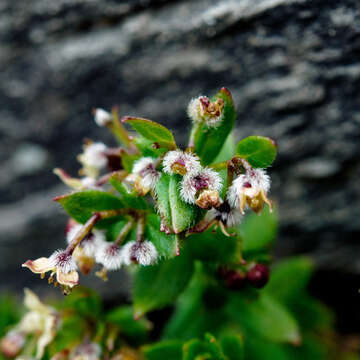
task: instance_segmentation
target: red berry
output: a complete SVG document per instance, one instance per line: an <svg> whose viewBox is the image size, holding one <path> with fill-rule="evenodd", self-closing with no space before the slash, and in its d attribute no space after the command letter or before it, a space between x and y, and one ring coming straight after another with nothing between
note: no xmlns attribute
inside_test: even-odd
<svg viewBox="0 0 360 360"><path fill-rule="evenodd" d="M269 267L265 265L261 264L257 264L249 270L246 276L249 282L252 286L256 288L260 288L264 287L267 283L269 279Z"/></svg>
<svg viewBox="0 0 360 360"><path fill-rule="evenodd" d="M246 282L246 277L242 272L230 271L229 271L227 275L226 283L227 287L234 290L238 290L243 288L245 286Z"/></svg>

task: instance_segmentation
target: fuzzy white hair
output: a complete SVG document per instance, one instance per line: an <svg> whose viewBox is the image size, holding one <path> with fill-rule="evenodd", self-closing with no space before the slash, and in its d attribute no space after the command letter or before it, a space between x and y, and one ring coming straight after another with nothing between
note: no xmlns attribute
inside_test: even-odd
<svg viewBox="0 0 360 360"><path fill-rule="evenodd" d="M66 250L60 249L54 252L49 258L49 262L53 267L58 269L61 272L66 274L72 271L77 270L77 266L76 262L72 256L72 255L66 252Z"/></svg>
<svg viewBox="0 0 360 360"><path fill-rule="evenodd" d="M257 168L249 170L244 174L239 175L232 183L228 190L227 199L232 207L238 207L238 198L240 194L244 192L244 185L248 182L251 186L248 191L253 191L255 192L259 190L263 190L267 193L270 189L270 178L267 174L265 170L260 168Z"/></svg>
<svg viewBox="0 0 360 360"><path fill-rule="evenodd" d="M172 151L168 151L163 160L164 172L169 174L173 174L172 166L179 161L183 162L187 173L195 173L201 171L201 165L198 156L194 154L181 151L182 150L176 150Z"/></svg>
<svg viewBox="0 0 360 360"><path fill-rule="evenodd" d="M196 203L196 194L198 190L196 187L196 182L198 178L199 178L206 182L207 190L213 190L220 191L222 187L222 179L219 174L215 171L211 169L206 167L207 168L202 168L199 172L190 174L186 174L183 178L181 182L180 191L181 198L186 202L192 204Z"/></svg>

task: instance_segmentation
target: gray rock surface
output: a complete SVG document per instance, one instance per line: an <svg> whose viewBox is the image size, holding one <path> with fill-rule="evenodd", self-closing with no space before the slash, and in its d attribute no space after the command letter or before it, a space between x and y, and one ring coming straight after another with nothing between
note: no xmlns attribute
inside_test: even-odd
<svg viewBox="0 0 360 360"><path fill-rule="evenodd" d="M20 289L34 280L32 275L21 271L19 265L26 259L46 254L63 243L63 229L67 218L50 199L64 190L50 170L57 165L75 174L78 166L74 157L81 149L81 141L85 137L111 142L109 135L92 122L90 110L94 107L109 108L117 103L121 114L148 117L176 129L178 142L185 144L185 132L190 126L184 122L187 103L192 96L212 93L224 85L231 90L238 109L237 133L240 138L253 134L270 136L279 143L279 157L271 170L273 181L272 196L278 201L281 219L281 228L277 254L310 253L322 268L360 273L360 246L357 239L360 232L360 188L358 182L360 174L360 8L358 0L199 0L195 1L117 0L39 0L25 1L3 0L0 4L0 181L0 289L9 288Z"/></svg>

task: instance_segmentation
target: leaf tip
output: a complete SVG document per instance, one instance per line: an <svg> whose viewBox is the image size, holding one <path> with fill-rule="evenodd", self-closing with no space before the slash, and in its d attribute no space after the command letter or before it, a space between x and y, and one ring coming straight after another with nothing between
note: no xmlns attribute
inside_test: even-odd
<svg viewBox="0 0 360 360"><path fill-rule="evenodd" d="M129 120L133 118L134 117L128 116L123 116L120 121L123 123L125 123Z"/></svg>
<svg viewBox="0 0 360 360"><path fill-rule="evenodd" d="M56 196L52 199L54 200L52 201L59 202L67 196L65 195L58 195L60 196Z"/></svg>

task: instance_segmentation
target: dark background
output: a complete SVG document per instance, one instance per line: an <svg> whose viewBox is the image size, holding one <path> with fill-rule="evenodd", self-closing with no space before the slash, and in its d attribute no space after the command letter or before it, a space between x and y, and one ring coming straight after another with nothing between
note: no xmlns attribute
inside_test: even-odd
<svg viewBox="0 0 360 360"><path fill-rule="evenodd" d="M238 138L254 134L269 136L278 141L279 157L270 171L273 179L272 196L279 204L281 227L276 252L278 256L307 253L315 259L319 269L311 286L313 292L337 310L339 329L345 332L360 331L360 314L358 310L360 279L360 221L359 183L360 167L360 5L358 0L221 0L163 1L35 0L29 1L1 0L0 8L0 291L15 290L18 294L25 285L44 291L46 284L19 267L25 260L49 254L54 248L63 247L66 216L50 198L66 191L51 171L55 166L63 167L75 176L78 166L74 155L81 152L82 138L88 137L114 144L106 131L97 127L92 120L91 111L93 107L109 108L118 104L121 115L136 115L153 119L175 129L178 142L184 145L189 124L184 111L190 98L201 94L210 95L224 85L231 90L238 110L237 125ZM98 286L107 294L114 290L123 297L130 285L121 274L112 275L110 284Z"/></svg>

